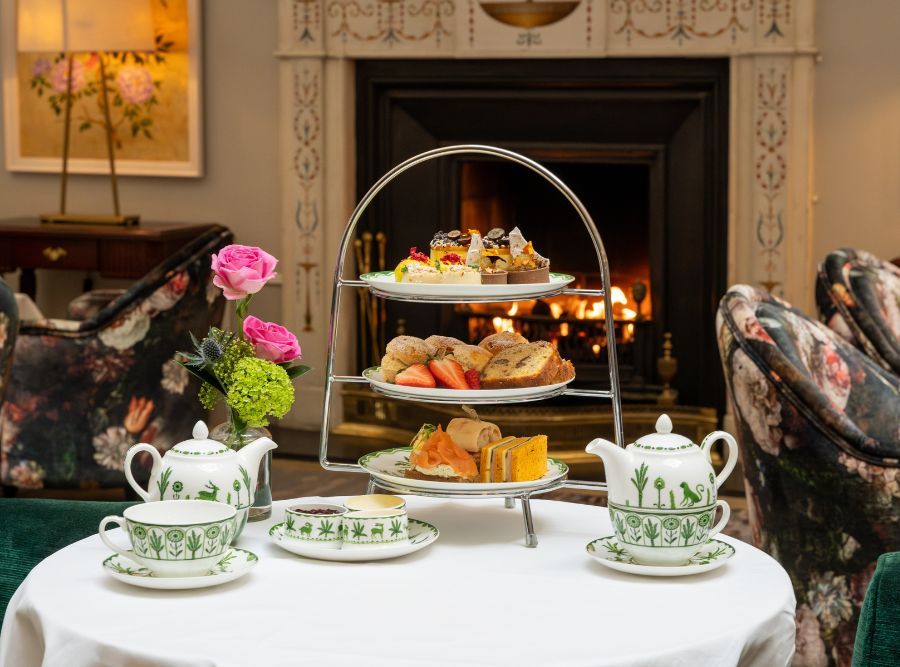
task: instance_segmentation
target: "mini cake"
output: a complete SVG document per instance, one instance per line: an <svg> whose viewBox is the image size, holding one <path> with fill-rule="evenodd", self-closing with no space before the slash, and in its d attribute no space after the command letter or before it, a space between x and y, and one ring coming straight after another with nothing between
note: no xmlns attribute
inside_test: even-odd
<svg viewBox="0 0 900 667"><path fill-rule="evenodd" d="M485 389L498 389L542 386L552 384L562 365L562 361L556 349L545 340L510 347L497 353L485 367L482 374L481 383Z"/></svg>
<svg viewBox="0 0 900 667"><path fill-rule="evenodd" d="M499 271L506 270L512 261L512 255L510 249L510 237L506 235L505 230L501 228L494 228L487 233L482 240L482 245L480 267L482 271L489 269Z"/></svg>
<svg viewBox="0 0 900 667"><path fill-rule="evenodd" d="M537 435L529 437L519 437L510 436L485 445L481 450L480 481L485 483L496 482L520 482L537 480L545 475L547 468L547 435Z"/></svg>
<svg viewBox="0 0 900 667"><path fill-rule="evenodd" d="M441 231L437 232L430 243L430 259L433 261L442 261L447 254L454 254L462 257L466 257L471 240L471 233L466 234L458 230L452 230L448 232Z"/></svg>
<svg viewBox="0 0 900 667"><path fill-rule="evenodd" d="M508 272L505 270L493 268L483 268L481 271L481 284L507 284L508 280Z"/></svg>
<svg viewBox="0 0 900 667"><path fill-rule="evenodd" d="M512 284L535 283L544 283L549 282L549 271L550 261L539 254L535 251L531 242L525 240L519 229L515 227L510 234L510 249L512 258L507 268L508 274L508 283Z"/></svg>
<svg viewBox="0 0 900 667"><path fill-rule="evenodd" d="M411 442L412 448L409 457L410 468L406 472L407 477L423 479L437 478L443 481L472 482L478 475L478 468L472 456L455 442L439 425L424 424Z"/></svg>

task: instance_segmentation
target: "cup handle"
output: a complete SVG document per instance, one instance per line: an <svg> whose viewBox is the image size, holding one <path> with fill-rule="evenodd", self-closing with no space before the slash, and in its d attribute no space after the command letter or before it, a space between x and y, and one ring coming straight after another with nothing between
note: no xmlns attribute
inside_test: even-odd
<svg viewBox="0 0 900 667"><path fill-rule="evenodd" d="M149 444L145 443L141 443L133 446L127 451L124 463L124 471L126 479L130 485L134 490L145 502L149 502L153 500L150 493L139 485L132 472L132 461L135 455L142 451L147 451L153 459L153 469L151 473L155 472L161 464L161 458L156 448ZM157 498L158 501L163 498Z"/></svg>
<svg viewBox="0 0 900 667"><path fill-rule="evenodd" d="M127 558L130 558L129 551L128 549L124 549L113 543L106 533L106 526L111 523L115 523L124 529L126 525L125 518L118 516L107 516L100 521L99 528L99 535L103 543L109 548L118 554Z"/></svg>
<svg viewBox="0 0 900 667"><path fill-rule="evenodd" d="M701 443L700 447L709 461L711 458L711 447L713 443L719 440L723 440L726 444L728 449L728 454L726 462L722 470L716 478L716 490L721 486L733 470L737 462L738 454L738 447L735 438L729 433L722 431L714 431L706 436Z"/></svg>
<svg viewBox="0 0 900 667"><path fill-rule="evenodd" d="M719 533L726 525L730 517L730 507L726 501L722 500L717 500L716 507L722 507L722 517L709 531L708 537L711 538Z"/></svg>

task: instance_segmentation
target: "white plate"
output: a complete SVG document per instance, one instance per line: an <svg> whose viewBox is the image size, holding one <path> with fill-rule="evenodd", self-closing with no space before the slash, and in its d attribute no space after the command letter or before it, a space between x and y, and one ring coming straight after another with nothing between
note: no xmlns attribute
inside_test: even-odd
<svg viewBox="0 0 900 667"><path fill-rule="evenodd" d="M403 447L378 451L367 454L359 459L359 465L377 479L399 484L411 489L469 492L500 492L540 487L564 477L568 474L568 465L556 459L548 458L546 474L537 480L526 482L498 482L488 483L474 482L470 483L415 479L404 477L409 467L409 454L412 447Z"/></svg>
<svg viewBox="0 0 900 667"><path fill-rule="evenodd" d="M246 575L258 561L258 557L250 551L236 548L229 548L217 565L205 575L182 577L164 577L154 574L148 569L131 560L116 554L111 555L103 561L103 568L113 578L128 584L144 588L166 590L199 589L224 584Z"/></svg>
<svg viewBox="0 0 900 667"><path fill-rule="evenodd" d="M613 534L593 541L586 545L587 553L609 568L628 573L649 576L668 577L692 575L714 570L725 564L735 553L734 547L727 543L713 538L700 548L696 554L685 564L672 566L657 566L636 564L626 550L628 548L619 544Z"/></svg>
<svg viewBox="0 0 900 667"><path fill-rule="evenodd" d="M441 388L423 388L403 386L386 382L382 375L380 367L371 367L362 372L363 377L369 381L371 388L380 393L400 398L442 403L498 403L513 399L517 402L541 400L563 393L570 381L534 387L503 389L471 389L465 390Z"/></svg>
<svg viewBox="0 0 900 667"><path fill-rule="evenodd" d="M325 549L313 543L283 537L284 523L275 524L269 531L270 539L280 547L292 553L309 558L341 562L358 562L390 559L406 555L425 548L438 539L439 531L435 526L420 520L409 518L409 541L390 546L348 549Z"/></svg>
<svg viewBox="0 0 900 667"><path fill-rule="evenodd" d="M499 301L528 299L552 296L559 293L575 280L572 275L550 272L548 283L502 284L432 284L396 282L393 271L381 271L362 274L359 278L369 285L370 290L382 295L403 299L453 302L458 301Z"/></svg>

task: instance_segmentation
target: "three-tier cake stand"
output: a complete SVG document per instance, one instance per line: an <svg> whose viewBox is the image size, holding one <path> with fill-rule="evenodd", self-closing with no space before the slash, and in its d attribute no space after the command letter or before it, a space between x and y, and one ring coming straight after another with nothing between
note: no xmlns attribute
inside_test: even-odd
<svg viewBox="0 0 900 667"><path fill-rule="evenodd" d="M531 397L526 400L542 400L562 395L610 399L612 403L615 437L618 446L624 446L623 422L612 303L608 288L610 282L607 256L599 233L590 215L582 203L566 184L545 167L523 155L501 148L484 145L458 145L438 148L418 154L395 166L378 180L358 203L349 220L339 247L334 277L327 357L327 375L320 440L319 461L325 470L348 472L367 472L361 465L328 461L329 424L334 385L341 383L370 383L363 375L335 375L335 345L339 332L341 298L345 289L368 289L376 297L424 303L453 303L498 302L541 298L560 295L576 295L602 297L605 305L608 363L610 382L609 390L579 389L562 386ZM344 278L344 266L350 244L362 215L379 192L399 175L420 164L438 158L462 154L474 154L504 159L530 169L554 186L574 208L583 222L593 244L600 268L602 289L573 289L536 284L533 293L504 298L494 296L480 297L396 295L381 291L362 280ZM394 493L457 499L488 498L504 498L507 507L513 507L516 497L520 500L525 524L526 546L537 547L530 504L530 497L561 488L606 490L606 483L569 479L565 476L548 481L537 480L533 485L506 490L475 491L466 489L466 483L460 483L458 488L425 489L369 475L368 492L372 493L376 487ZM373 387L374 391L395 399L440 403L470 404L477 403L517 403L523 400L490 398L460 401L449 398L412 398L407 394Z"/></svg>

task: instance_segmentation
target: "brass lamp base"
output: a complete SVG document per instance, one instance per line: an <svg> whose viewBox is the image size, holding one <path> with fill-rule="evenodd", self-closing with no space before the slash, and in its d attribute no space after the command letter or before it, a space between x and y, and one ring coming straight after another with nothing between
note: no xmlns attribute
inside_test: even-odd
<svg viewBox="0 0 900 667"><path fill-rule="evenodd" d="M139 225L140 215L113 215L79 214L47 213L40 216L41 223L65 224L87 224L131 226Z"/></svg>

